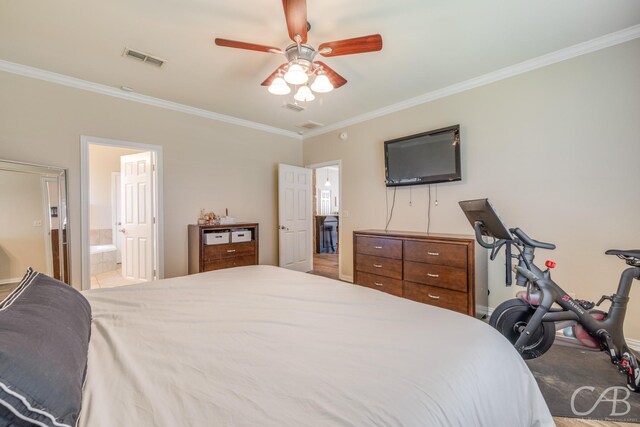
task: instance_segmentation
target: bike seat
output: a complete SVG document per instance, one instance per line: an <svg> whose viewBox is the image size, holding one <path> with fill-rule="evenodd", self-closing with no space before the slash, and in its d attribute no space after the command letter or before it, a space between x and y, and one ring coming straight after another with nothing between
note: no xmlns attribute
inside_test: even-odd
<svg viewBox="0 0 640 427"><path fill-rule="evenodd" d="M640 250L607 250L604 254L611 255L615 255L620 257L633 258L640 259Z"/></svg>
<svg viewBox="0 0 640 427"><path fill-rule="evenodd" d="M624 260L629 265L633 267L640 267L640 250L607 250L604 254L611 255L615 255Z"/></svg>

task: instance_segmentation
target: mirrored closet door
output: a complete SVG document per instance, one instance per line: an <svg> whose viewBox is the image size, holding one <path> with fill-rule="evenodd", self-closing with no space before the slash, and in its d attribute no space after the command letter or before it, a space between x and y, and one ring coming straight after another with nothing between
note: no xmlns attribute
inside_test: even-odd
<svg viewBox="0 0 640 427"><path fill-rule="evenodd" d="M13 290L29 267L65 282L69 284L69 229L66 200L66 170L55 167L26 164L4 160L0 160L0 300Z"/></svg>

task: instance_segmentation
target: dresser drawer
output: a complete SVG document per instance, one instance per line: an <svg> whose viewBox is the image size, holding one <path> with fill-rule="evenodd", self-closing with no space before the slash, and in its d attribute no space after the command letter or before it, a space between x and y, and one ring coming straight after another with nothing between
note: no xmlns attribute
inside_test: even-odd
<svg viewBox="0 0 640 427"><path fill-rule="evenodd" d="M467 246L458 244L412 241L408 240L404 242L405 260L410 261L424 262L432 264L448 265L454 267L463 268L467 268Z"/></svg>
<svg viewBox="0 0 640 427"><path fill-rule="evenodd" d="M357 236L355 244L356 244L355 251L357 253L378 256L389 258L400 259L402 258L402 240L396 239L379 238L375 237Z"/></svg>
<svg viewBox="0 0 640 427"><path fill-rule="evenodd" d="M204 258L205 262L209 260L218 260L222 258L227 258L241 256L251 255L255 254L255 241L249 241L251 242L235 243L204 246Z"/></svg>
<svg viewBox="0 0 640 427"><path fill-rule="evenodd" d="M392 294L398 296L402 296L402 280L361 272L358 272L357 279L357 284Z"/></svg>
<svg viewBox="0 0 640 427"><path fill-rule="evenodd" d="M402 260L398 259L393 259L368 255L356 254L356 269L358 272L364 272L387 277L397 279L402 279Z"/></svg>
<svg viewBox="0 0 640 427"><path fill-rule="evenodd" d="M468 312L468 294L441 288L408 281L405 281L403 287L403 296L411 300L432 305L466 314Z"/></svg>
<svg viewBox="0 0 640 427"><path fill-rule="evenodd" d="M255 256L253 255L248 256L242 256L222 259L218 260L209 262L205 261L203 267L203 271L210 271L229 268L242 266L255 265Z"/></svg>
<svg viewBox="0 0 640 427"><path fill-rule="evenodd" d="M454 290L462 292L467 292L467 270L465 269L452 267L441 265L409 261L404 261L404 279L410 281Z"/></svg>

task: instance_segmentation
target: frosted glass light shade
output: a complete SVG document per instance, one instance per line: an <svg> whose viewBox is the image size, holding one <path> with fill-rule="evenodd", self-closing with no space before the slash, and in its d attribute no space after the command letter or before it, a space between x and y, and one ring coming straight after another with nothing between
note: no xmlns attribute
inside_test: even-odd
<svg viewBox="0 0 640 427"><path fill-rule="evenodd" d="M291 92L290 88L282 77L276 77L272 82L272 84L268 87L268 91L273 94L278 95L285 95Z"/></svg>
<svg viewBox="0 0 640 427"><path fill-rule="evenodd" d="M284 80L288 83L295 85L300 85L305 83L308 81L308 77L306 73L300 65L296 64L290 65L288 70L284 76Z"/></svg>
<svg viewBox="0 0 640 427"><path fill-rule="evenodd" d="M321 93L326 93L332 91L334 87L329 80L326 74L320 74L316 76L316 77L312 85L311 84L311 88L314 92Z"/></svg>
<svg viewBox="0 0 640 427"><path fill-rule="evenodd" d="M308 86L303 86L298 89L298 90L296 94L294 95L294 99L298 101L305 102L314 101L315 97L311 91Z"/></svg>

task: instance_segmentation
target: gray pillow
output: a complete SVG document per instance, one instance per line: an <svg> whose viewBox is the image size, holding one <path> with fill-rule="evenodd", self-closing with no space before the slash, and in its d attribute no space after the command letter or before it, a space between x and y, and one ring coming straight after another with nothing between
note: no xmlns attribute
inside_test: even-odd
<svg viewBox="0 0 640 427"><path fill-rule="evenodd" d="M29 269L17 288L0 303L0 426L11 426L74 427L79 416L84 378L86 373L87 355L91 323L91 309L86 299L72 287L38 272Z"/></svg>

